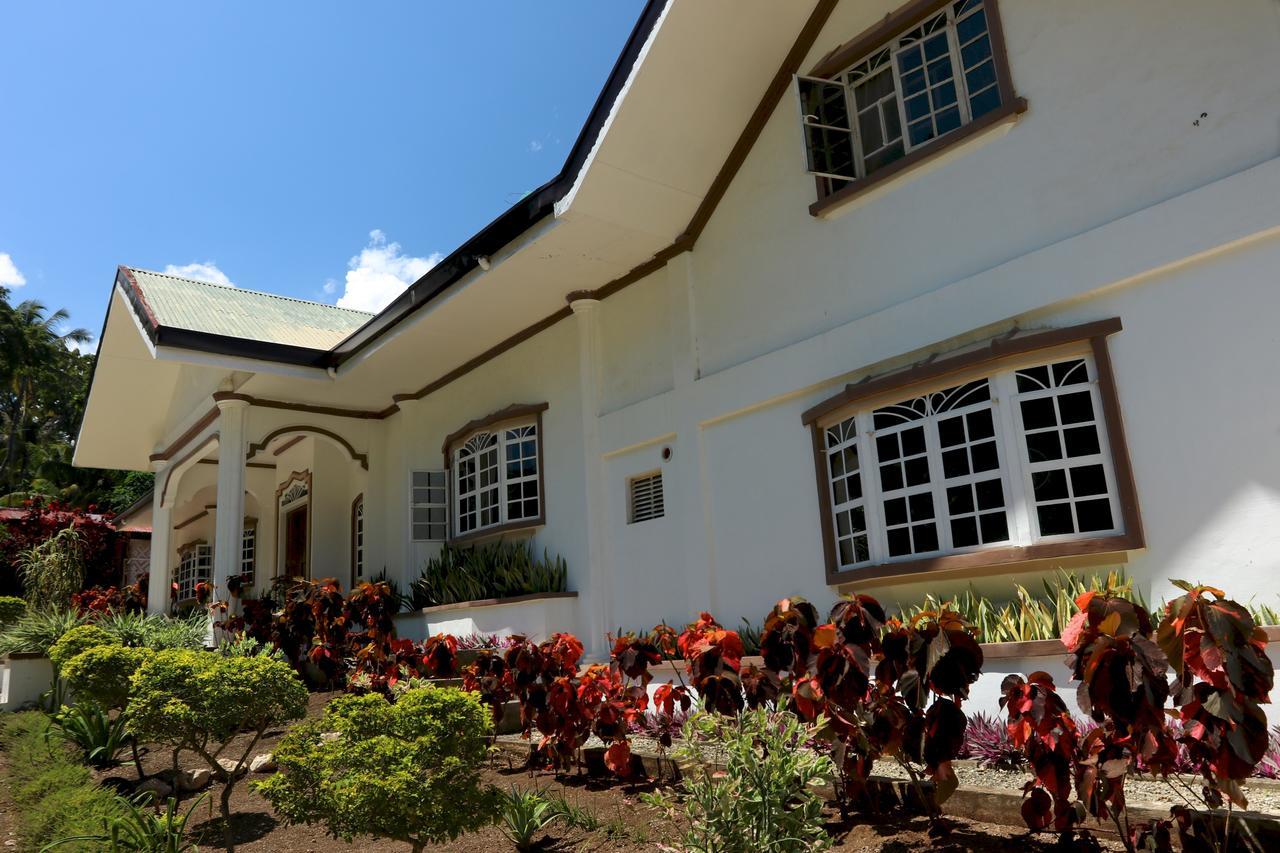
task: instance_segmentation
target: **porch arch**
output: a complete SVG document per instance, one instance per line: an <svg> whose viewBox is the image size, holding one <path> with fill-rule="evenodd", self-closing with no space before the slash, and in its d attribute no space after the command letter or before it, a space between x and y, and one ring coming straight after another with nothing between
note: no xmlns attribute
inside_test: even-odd
<svg viewBox="0 0 1280 853"><path fill-rule="evenodd" d="M271 432L260 441L249 444L247 459L253 459L257 453L263 450L276 438L293 433L311 434L323 438L346 452L351 459L359 463L363 469L367 471L369 467L367 454L358 453L350 442L336 433L321 427L308 425L293 425L279 428Z"/></svg>

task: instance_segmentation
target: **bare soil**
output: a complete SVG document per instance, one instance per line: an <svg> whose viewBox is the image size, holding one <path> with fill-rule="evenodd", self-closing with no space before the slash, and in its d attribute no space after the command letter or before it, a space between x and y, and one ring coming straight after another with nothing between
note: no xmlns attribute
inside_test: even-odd
<svg viewBox="0 0 1280 853"><path fill-rule="evenodd" d="M593 832L552 823L538 848L544 851L579 851L583 853L624 853L680 849L681 828L641 803L637 796L647 788L592 780L578 775L561 776L514 767L509 759L500 758L484 771L484 780L502 788L537 789L590 812L600 824ZM1057 846L1052 836L1032 836L1021 829L949 818L947 834L936 838L931 836L926 818L897 815L861 816L843 823L834 807L828 807L827 816L837 851L900 853L924 849L943 851L1004 851L1016 846L1024 853L1078 848ZM280 850L313 853L359 850L410 850L407 844L359 837L351 843L328 837L320 826L286 825L248 783L265 776L252 774L236 783L231 800L237 849L249 853L275 853ZM201 850L223 850L223 829L216 801L220 788L216 782L191 819ZM514 850L499 828L492 826L436 848L467 853ZM98 773L99 781L127 792L138 781L131 764ZM169 768L172 756L163 750L144 750L143 767L148 776ZM335 693L316 693L311 696L307 716L318 716ZM253 754L272 751L285 730L273 731L253 749ZM0 803L0 846L9 839L10 816ZM202 766L198 759L185 755L179 761L184 769ZM246 740L234 743L223 755L238 755ZM1120 849L1105 842L1101 849ZM197 794L184 794L186 803Z"/></svg>

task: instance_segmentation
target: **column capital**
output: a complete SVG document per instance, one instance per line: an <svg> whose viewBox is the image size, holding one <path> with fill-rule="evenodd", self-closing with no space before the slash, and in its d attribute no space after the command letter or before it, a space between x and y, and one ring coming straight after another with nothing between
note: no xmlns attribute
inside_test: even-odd
<svg viewBox="0 0 1280 853"><path fill-rule="evenodd" d="M212 395L215 403L220 411L225 411L235 409L243 409L249 407L253 399L246 395L230 392L217 392Z"/></svg>
<svg viewBox="0 0 1280 853"><path fill-rule="evenodd" d="M601 304L600 300L596 298L593 291L585 291L581 290L571 292L565 297L572 312L576 314L586 313L595 310Z"/></svg>

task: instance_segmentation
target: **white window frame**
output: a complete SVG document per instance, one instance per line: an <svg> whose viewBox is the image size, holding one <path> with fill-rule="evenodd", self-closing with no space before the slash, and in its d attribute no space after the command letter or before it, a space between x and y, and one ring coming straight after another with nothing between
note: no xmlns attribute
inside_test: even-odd
<svg viewBox="0 0 1280 853"><path fill-rule="evenodd" d="M190 543L180 553L180 561L175 579L178 585L177 602L182 604L195 600L197 585L201 582L211 582L213 563L213 546L208 543Z"/></svg>
<svg viewBox="0 0 1280 853"><path fill-rule="evenodd" d="M364 495L360 494L354 503L352 510L351 526L352 548L352 563L353 583L359 583L364 579L365 559L365 527L364 508L365 502Z"/></svg>
<svg viewBox="0 0 1280 853"><path fill-rule="evenodd" d="M826 490L834 571L838 572L946 556L1049 543L1093 540L1125 533L1125 521L1094 354L1086 343L1035 352L924 385L909 386L865 400L821 418L816 425L820 435L823 485ZM989 383L999 467L979 476L971 474L944 480L937 428L925 428L926 456L929 463L929 483L913 489L885 491L882 483L876 437L898 433L909 424L876 429L872 420L877 409L985 378ZM1047 535L1041 533L1035 490L1036 475L1061 468L1068 483L1073 481L1068 469L1102 465L1112 524L1111 528ZM1094 419L1073 426L1093 426L1098 440L1098 453L1034 463L1029 457L1021 401L1072 394L1088 390ZM949 487L993 479L1000 476L1009 539L961 547L953 546L946 494ZM884 514L884 498L913 491L932 493L938 548L890 557ZM1026 392L1017 390L1017 371L1076 360L1084 361L1088 381L1055 389ZM839 503L831 466L831 453L849 446L857 446L862 498ZM841 530L839 514L859 505L864 510L867 558L850 562L843 560L840 551ZM986 401L945 412L945 419L986 407ZM1078 498L1073 496L1069 505L1078 529ZM832 443L829 430L841 428L840 437ZM1103 495L1091 495L1082 499L1102 501ZM844 427L852 419L856 434Z"/></svg>
<svg viewBox="0 0 1280 853"><path fill-rule="evenodd" d="M913 24L894 37L879 44L832 78L795 75L795 90L800 109L807 172L819 177L842 182L854 182L868 177L863 141L858 119L859 113L853 77L858 68L888 51L888 61L893 81L904 156L962 129L973 121L971 99L992 89L999 93L999 67L996 57L996 45L991 40L991 15L996 13L982 0L957 13L955 8L970 0L952 0L924 19ZM936 115L951 108L934 109L932 95L934 89L946 84L931 85L926 77L924 93L915 93L910 97L926 96L930 108L928 114L934 134L916 144L911 141L910 124L920 123L923 116L910 123L907 115L906 94L902 83L899 56L938 33L945 32L947 40L947 55L950 59L959 123L956 127L941 133L936 131ZM806 131L811 127L850 134L854 158L854 176L834 174L815 169ZM804 113L804 84L839 86L844 89L848 128L822 124ZM987 16L986 30L961 44L957 25L980 12ZM966 68L961 50L985 36L991 49L987 57ZM992 82L974 92L969 91L968 73L987 63L992 65ZM941 17L946 21L930 32L924 33L925 28L935 24ZM881 109L887 95L879 99L877 109ZM922 58L921 70L930 63Z"/></svg>
<svg viewBox="0 0 1280 853"><path fill-rule="evenodd" d="M543 517L545 497L542 492L542 439L539 419L535 417L494 424L476 430L456 442L451 454L451 519L453 538L469 538L493 529L538 525ZM482 472L493 470L491 466L478 467L478 463L466 464L489 452L495 453L496 463L492 482L482 484ZM513 500L509 495L509 487L517 487L522 494ZM496 495L496 505L483 503L486 494ZM534 502L534 511L531 515L524 507L529 500ZM517 464L520 472L512 475L508 464ZM473 517L475 522L463 530L463 523ZM524 452L525 446L531 443L532 456ZM532 461L532 473L525 471L525 464ZM519 513L512 514L514 504L519 504ZM465 478L474 478L468 486L464 487ZM472 499L476 502L473 508L467 501ZM483 514L492 511L487 520Z"/></svg>
<svg viewBox="0 0 1280 853"><path fill-rule="evenodd" d="M240 567L241 576L247 578L248 586L253 586L256 581L257 531L256 522L246 521L243 530L241 546Z"/></svg>
<svg viewBox="0 0 1280 853"><path fill-rule="evenodd" d="M438 542L447 540L449 529L449 472L437 469L417 469L410 472L409 485L409 523L410 542ZM432 510L440 510L441 521L431 521L430 517ZM427 520L419 521L414 517L420 512L427 513ZM433 499L432 492L438 492L438 500ZM438 479L437 483L432 482L433 478ZM438 536L433 534L438 530Z"/></svg>

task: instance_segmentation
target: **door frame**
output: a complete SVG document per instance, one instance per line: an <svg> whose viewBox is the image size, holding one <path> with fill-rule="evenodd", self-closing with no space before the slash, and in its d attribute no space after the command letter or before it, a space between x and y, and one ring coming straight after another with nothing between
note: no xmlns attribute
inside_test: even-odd
<svg viewBox="0 0 1280 853"><path fill-rule="evenodd" d="M311 555L312 549L312 513L310 513L312 484L312 474L310 470L292 472L276 489L276 527L277 535L275 576L279 577L285 574L285 559L287 551L287 530L286 517L297 510L306 509L306 519L305 548L304 557L307 579L311 579L312 571Z"/></svg>

